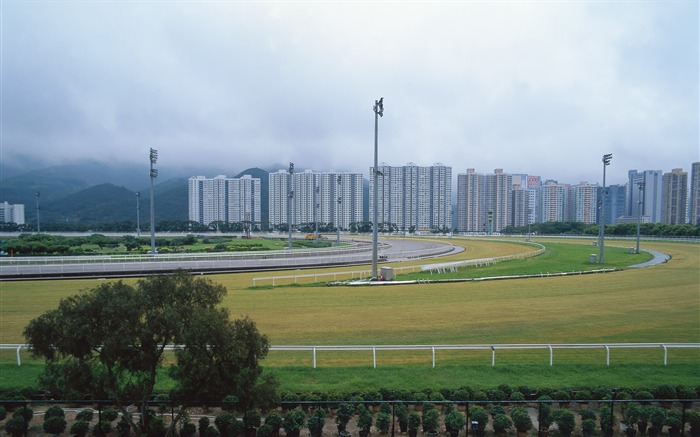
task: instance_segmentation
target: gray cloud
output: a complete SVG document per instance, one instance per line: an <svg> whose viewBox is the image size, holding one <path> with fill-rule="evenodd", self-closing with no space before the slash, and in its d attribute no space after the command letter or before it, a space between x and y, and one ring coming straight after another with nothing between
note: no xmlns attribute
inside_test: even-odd
<svg viewBox="0 0 700 437"><path fill-rule="evenodd" d="M161 162L174 165L219 166L234 173L247 167L292 161L309 168L367 171L373 159L373 99L385 97L385 115L380 122L380 160L395 165L445 163L457 174L470 166L484 173L500 167L509 172L527 172L566 182L600 181L600 155L614 153L609 180L624 183L628 169L687 167L699 158L698 107L698 2L563 2L559 3L519 2L372 3L364 2L114 2L4 2L2 20L2 159L9 161L26 155L50 164L80 159L145 162L149 146L159 149Z"/></svg>

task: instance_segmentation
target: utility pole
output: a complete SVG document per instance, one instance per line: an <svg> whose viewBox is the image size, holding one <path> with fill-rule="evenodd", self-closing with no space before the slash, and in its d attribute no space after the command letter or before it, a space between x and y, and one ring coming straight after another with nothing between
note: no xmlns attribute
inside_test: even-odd
<svg viewBox="0 0 700 437"><path fill-rule="evenodd" d="M378 278L378 269L377 265L378 261L378 180L380 173L378 169L378 118L383 116L383 97L378 100L376 100L373 109L375 116L374 154L374 164L373 171L374 175L373 198L373 228L372 251L372 278Z"/></svg>
<svg viewBox="0 0 700 437"><path fill-rule="evenodd" d="M158 173L158 170L154 168L158 157L158 152L156 149L150 148L150 155L149 153L150 161L150 223L151 245L151 249L150 253L152 256L156 256L155 235L155 219L154 196L154 181L157 177Z"/></svg>
<svg viewBox="0 0 700 437"><path fill-rule="evenodd" d="M610 163L613 154L605 154L602 159L603 165L603 179L602 194L600 213L599 240L600 254L598 263L603 265L604 261L604 244L605 222L605 199L607 194L606 183L606 168Z"/></svg>

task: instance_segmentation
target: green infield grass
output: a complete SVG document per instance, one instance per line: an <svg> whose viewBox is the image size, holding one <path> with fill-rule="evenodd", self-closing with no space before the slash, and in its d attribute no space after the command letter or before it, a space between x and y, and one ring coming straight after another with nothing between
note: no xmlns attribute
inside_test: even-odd
<svg viewBox="0 0 700 437"><path fill-rule="evenodd" d="M642 247L671 254L671 262L648 268L570 277L546 277L500 281L427 284L384 287L279 287L252 290L252 280L259 272L210 276L230 290L223 302L233 317L249 315L273 345L325 345L563 343L700 342L700 247L696 244L645 242ZM611 385L641 386L662 383L697 385L700 380L700 350L669 350L669 366L663 366L663 350L612 350L610 367L606 366L604 350L554 351L554 366L550 367L548 351L497 351L496 366L491 368L491 351L438 351L436 368L432 369L430 351L377 352L378 367L373 370L371 352L318 352L318 369L312 369L311 352L271 352L263 364L280 379L284 390L363 390L377 386L406 388L474 386L492 386L500 383L574 386L587 382ZM23 343L22 329L30 319L57 305L59 299L97 284L98 280L0 282L0 343ZM553 242L537 240L551 248L547 254L527 260L530 270L540 261L542 270L553 272L557 262L587 264L589 253L598 253L588 240L558 240ZM0 353L0 388L34 385L41 366L22 351L23 366L17 367L13 350ZM452 238L451 243L466 246L465 253L439 258L439 262L525 252L532 248L518 244ZM619 262L621 267L647 260L636 254L606 246L606 267ZM469 268L484 276L509 264L504 262L491 267ZM162 387L167 388L170 382L163 378ZM436 263L435 258L422 263Z"/></svg>

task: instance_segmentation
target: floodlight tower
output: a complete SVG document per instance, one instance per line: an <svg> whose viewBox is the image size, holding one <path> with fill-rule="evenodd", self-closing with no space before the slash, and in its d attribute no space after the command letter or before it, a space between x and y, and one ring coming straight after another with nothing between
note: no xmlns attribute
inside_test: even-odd
<svg viewBox="0 0 700 437"><path fill-rule="evenodd" d="M339 244L340 242L340 212L342 199L341 194L341 175L337 175L337 199L336 220L336 224L337 234L336 243Z"/></svg>
<svg viewBox="0 0 700 437"><path fill-rule="evenodd" d="M639 181L638 183L639 195L638 206L637 229L636 249L636 253L639 254L640 248L640 231L641 215L644 204L643 195L645 188L645 181Z"/></svg>
<svg viewBox="0 0 700 437"><path fill-rule="evenodd" d="M36 207L37 225L37 233L40 233L40 193L38 190L35 194L36 198Z"/></svg>
<svg viewBox="0 0 700 437"><path fill-rule="evenodd" d="M291 209L294 196L293 183L294 163L290 162L288 172L288 195L287 210L288 232L288 248L291 252L292 248L292 207Z"/></svg>
<svg viewBox="0 0 700 437"><path fill-rule="evenodd" d="M613 154L606 154L602 156L603 170L603 178L602 195L600 211L599 239L600 254L599 257L599 264L604 264L604 244L605 222L605 198L607 194L606 183L606 168L610 163Z"/></svg>
<svg viewBox="0 0 700 437"><path fill-rule="evenodd" d="M373 228L372 251L372 278L378 278L377 264L378 260L378 178L380 174L378 167L378 118L383 116L383 97L378 100L376 100L373 109L375 116L374 154L374 164L373 171L374 175L373 198Z"/></svg>
<svg viewBox="0 0 700 437"><path fill-rule="evenodd" d="M136 225L137 237L140 237L140 192L136 192Z"/></svg>
<svg viewBox="0 0 700 437"><path fill-rule="evenodd" d="M150 253L152 256L156 256L155 235L155 219L154 196L154 181L157 177L158 173L158 170L154 168L158 157L158 152L156 149L150 148L150 155L149 153L150 161L150 222L151 244L151 249Z"/></svg>

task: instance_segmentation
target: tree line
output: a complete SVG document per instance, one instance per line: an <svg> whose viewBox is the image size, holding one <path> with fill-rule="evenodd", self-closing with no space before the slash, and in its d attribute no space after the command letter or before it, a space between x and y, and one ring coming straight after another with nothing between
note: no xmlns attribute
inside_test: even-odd
<svg viewBox="0 0 700 437"><path fill-rule="evenodd" d="M502 229L501 234L525 234L530 233L542 235L598 235L599 231L599 226L595 224L587 224L580 222L566 221L568 222L555 222L535 223L528 226L515 227L511 226ZM695 237L700 236L700 226L695 226L687 224L640 223L640 234L645 236L668 237ZM625 223L614 225L605 225L605 235L630 236L637 236L637 223Z"/></svg>

